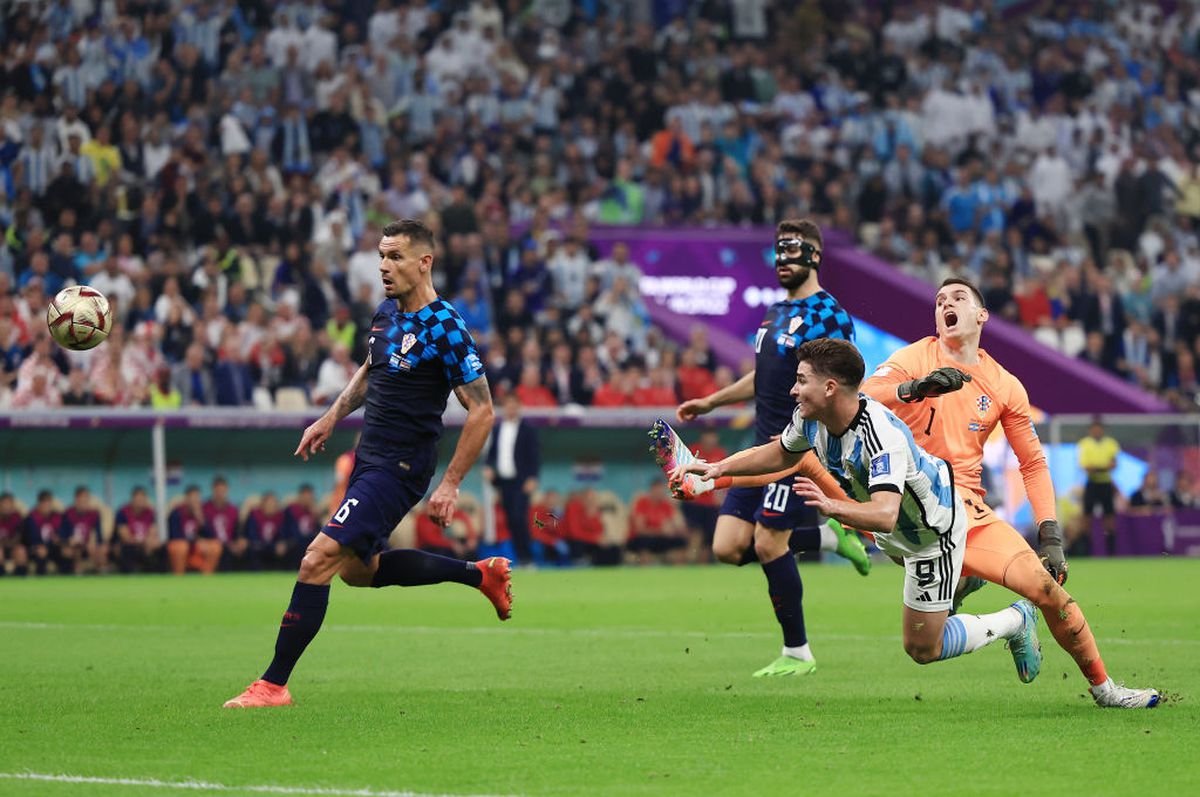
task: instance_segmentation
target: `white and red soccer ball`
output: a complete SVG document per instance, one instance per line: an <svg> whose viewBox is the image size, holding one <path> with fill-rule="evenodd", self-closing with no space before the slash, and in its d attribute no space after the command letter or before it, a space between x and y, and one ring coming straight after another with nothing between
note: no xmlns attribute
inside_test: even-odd
<svg viewBox="0 0 1200 797"><path fill-rule="evenodd" d="M50 302L47 311L47 324L51 335L56 342L65 348L78 351L92 349L107 339L113 323L113 314L108 300L102 293L88 286L72 286L59 291Z"/></svg>

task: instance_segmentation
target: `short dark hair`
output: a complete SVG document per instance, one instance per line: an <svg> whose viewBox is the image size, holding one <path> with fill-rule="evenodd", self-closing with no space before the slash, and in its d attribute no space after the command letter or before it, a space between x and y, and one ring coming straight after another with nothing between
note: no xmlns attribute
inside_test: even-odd
<svg viewBox="0 0 1200 797"><path fill-rule="evenodd" d="M314 489L312 485L308 483L303 483L298 487L298 492L314 492Z"/></svg>
<svg viewBox="0 0 1200 797"><path fill-rule="evenodd" d="M200 493L200 489L198 485L192 484L186 487L184 491L184 495L195 492L196 493Z"/></svg>
<svg viewBox="0 0 1200 797"><path fill-rule="evenodd" d="M74 494L76 498L81 495L89 492L89 488L84 485L80 485L75 488Z"/></svg>
<svg viewBox="0 0 1200 797"><path fill-rule="evenodd" d="M939 285L939 290L950 285L961 285L970 290L980 307L986 309L985 300L980 290L970 281L964 278L958 277L948 277Z"/></svg>
<svg viewBox="0 0 1200 797"><path fill-rule="evenodd" d="M131 492L131 495L146 494L147 492L145 486L138 485L134 486Z"/></svg>
<svg viewBox="0 0 1200 797"><path fill-rule="evenodd" d="M44 500L53 500L53 495L51 491L47 489L38 490L36 502L40 502Z"/></svg>
<svg viewBox="0 0 1200 797"><path fill-rule="evenodd" d="M815 242L818 247L823 249L823 242L820 228L813 220L806 218L796 219L785 219L779 222L776 229L776 237L785 234L798 234L806 240Z"/></svg>
<svg viewBox="0 0 1200 797"><path fill-rule="evenodd" d="M382 237L395 237L400 236L407 237L412 244L425 248L432 252L435 247L435 241L433 232L429 227L419 220L413 219L401 219L388 223L381 231Z"/></svg>
<svg viewBox="0 0 1200 797"><path fill-rule="evenodd" d="M816 375L832 378L847 387L856 388L861 384L865 373L865 364L861 355L853 344L844 340L824 338L805 342L797 350L796 355L797 363L808 362Z"/></svg>
<svg viewBox="0 0 1200 797"><path fill-rule="evenodd" d="M228 482L223 475L216 475L212 481L212 486L215 487L219 485L223 485L228 486Z"/></svg>

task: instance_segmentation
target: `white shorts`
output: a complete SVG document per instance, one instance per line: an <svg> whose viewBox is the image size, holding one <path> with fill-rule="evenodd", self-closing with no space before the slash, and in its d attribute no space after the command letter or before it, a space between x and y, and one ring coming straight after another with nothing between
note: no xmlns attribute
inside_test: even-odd
<svg viewBox="0 0 1200 797"><path fill-rule="evenodd" d="M948 610L952 607L953 596L961 574L966 543L967 526L965 512L956 512L954 526L949 533L939 536L936 542L921 552L904 557L905 579L903 590L903 604L916 611L935 613Z"/></svg>

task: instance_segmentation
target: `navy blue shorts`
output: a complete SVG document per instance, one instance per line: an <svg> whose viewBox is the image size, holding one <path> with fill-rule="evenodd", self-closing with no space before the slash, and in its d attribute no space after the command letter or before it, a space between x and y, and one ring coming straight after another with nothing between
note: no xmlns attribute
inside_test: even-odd
<svg viewBox="0 0 1200 797"><path fill-rule="evenodd" d="M432 463L416 475L395 465L367 463L357 459L342 504L323 528L323 532L344 546L351 548L367 563L377 554L387 549L388 539L397 525L424 496L433 474Z"/></svg>
<svg viewBox="0 0 1200 797"><path fill-rule="evenodd" d="M720 515L730 515L752 523L760 523L765 527L782 531L818 526L816 510L805 505L803 497L794 494L791 489L795 477L790 475L776 482L762 487L729 488L720 511Z"/></svg>

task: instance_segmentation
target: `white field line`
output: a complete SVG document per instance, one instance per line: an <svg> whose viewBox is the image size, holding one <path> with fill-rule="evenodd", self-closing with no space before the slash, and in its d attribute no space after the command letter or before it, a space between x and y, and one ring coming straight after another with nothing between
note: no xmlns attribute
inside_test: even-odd
<svg viewBox="0 0 1200 797"><path fill-rule="evenodd" d="M525 628L517 626L473 627L455 627L360 625L326 625L321 628L323 632L434 635L559 636L610 639L634 638L685 639L772 639L778 636L777 631L749 632L711 632L696 630L669 630L631 627L565 628ZM0 629L57 631L70 630L126 633L140 631L164 632L177 630L182 627L196 627L192 624L170 625L136 625L0 621ZM1098 640L1101 645L1145 645L1200 646L1200 639L1140 639L1108 637ZM899 635L822 634L818 638L835 641L900 641Z"/></svg>
<svg viewBox="0 0 1200 797"><path fill-rule="evenodd" d="M327 788L319 787L295 787L276 785L233 785L197 780L169 781L150 778L98 777L64 774L18 772L14 773L0 773L0 780L47 782L87 785L146 787L207 792L258 793L288 795L314 795L324 797L449 797L449 795L436 795L407 791L380 791L369 789ZM469 797L486 797L483 795L470 795Z"/></svg>

